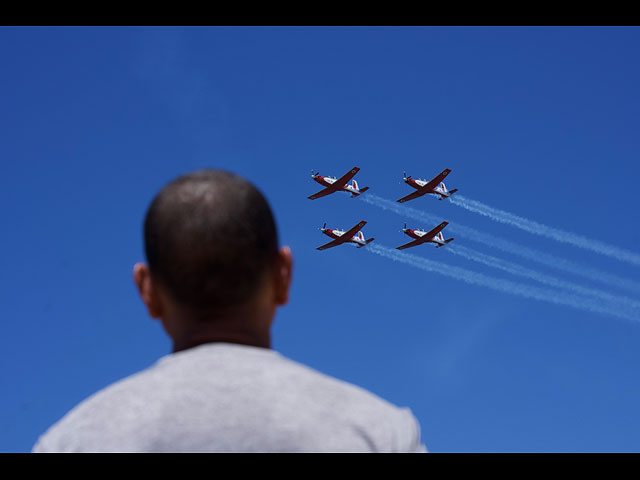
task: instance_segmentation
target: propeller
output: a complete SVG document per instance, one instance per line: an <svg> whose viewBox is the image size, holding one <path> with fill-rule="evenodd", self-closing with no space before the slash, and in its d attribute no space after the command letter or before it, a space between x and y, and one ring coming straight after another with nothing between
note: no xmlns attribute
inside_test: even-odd
<svg viewBox="0 0 640 480"><path fill-rule="evenodd" d="M312 174L313 179L314 178L318 176L319 174L319 172L315 172L315 174L313 169L311 170Z"/></svg>
<svg viewBox="0 0 640 480"><path fill-rule="evenodd" d="M407 226L405 222L404 227L401 231L400 229L400 232L405 233Z"/></svg>
<svg viewBox="0 0 640 480"><path fill-rule="evenodd" d="M326 221L321 229L320 227L320 230L325 230L326 228Z"/></svg>

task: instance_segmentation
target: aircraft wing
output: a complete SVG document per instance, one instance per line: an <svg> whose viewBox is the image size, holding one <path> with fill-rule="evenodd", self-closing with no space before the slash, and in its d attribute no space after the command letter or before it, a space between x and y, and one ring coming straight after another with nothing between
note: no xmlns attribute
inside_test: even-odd
<svg viewBox="0 0 640 480"><path fill-rule="evenodd" d="M422 238L421 239L417 239L405 244L395 248L401 250L408 248L414 247L421 244L425 242Z"/></svg>
<svg viewBox="0 0 640 480"><path fill-rule="evenodd" d="M367 222L365 221L361 221L356 225L342 235L338 238L331 241L324 245L317 247L317 250L323 250L337 246L350 240Z"/></svg>
<svg viewBox="0 0 640 480"><path fill-rule="evenodd" d="M336 185L335 183L330 186L308 197L308 199L309 199L313 200L333 193L340 189L334 186Z"/></svg>
<svg viewBox="0 0 640 480"><path fill-rule="evenodd" d="M346 239L343 239L344 235L336 239L335 239L330 242L326 244L316 248L318 250L323 250L337 246L343 244L341 243L345 243Z"/></svg>
<svg viewBox="0 0 640 480"><path fill-rule="evenodd" d="M353 167L352 169L337 180L331 185L320 191L308 197L308 199L316 199L330 194L340 190L351 180L356 173L360 170L359 167Z"/></svg>
<svg viewBox="0 0 640 480"><path fill-rule="evenodd" d="M414 192L398 200L399 203L403 203L423 195L431 192L451 171L451 170L447 168L422 187Z"/></svg>
<svg viewBox="0 0 640 480"><path fill-rule="evenodd" d="M402 203L419 197L427 193L428 193L428 191L424 191L422 188L398 200L397 201L397 202Z"/></svg>
<svg viewBox="0 0 640 480"><path fill-rule="evenodd" d="M433 238L442 230L448 225L448 221L444 221L436 227L431 230L428 232L422 237L421 238L426 240L423 241L427 241Z"/></svg>
<svg viewBox="0 0 640 480"><path fill-rule="evenodd" d="M348 240L350 240L353 236L357 234L358 232L367 222L363 220L346 232L344 233L342 237L344 237Z"/></svg>

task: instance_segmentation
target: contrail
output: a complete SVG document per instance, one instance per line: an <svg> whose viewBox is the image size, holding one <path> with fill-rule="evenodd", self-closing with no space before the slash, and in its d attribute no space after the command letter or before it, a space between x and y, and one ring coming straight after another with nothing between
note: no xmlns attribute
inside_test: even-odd
<svg viewBox="0 0 640 480"><path fill-rule="evenodd" d="M369 251L428 272L436 273L474 285L486 287L506 293L523 297L571 307L578 309L607 315L611 315L628 320L640 321L640 314L633 315L627 312L617 310L598 300L549 289L540 288L496 278L477 272L401 252L379 244L373 243L364 248Z"/></svg>
<svg viewBox="0 0 640 480"><path fill-rule="evenodd" d="M525 231L588 250L617 259L621 261L640 266L640 255L636 253L596 240L586 238L586 237L544 225L535 221L529 220L511 213L491 207L480 202L466 198L462 196L450 196L451 203L471 211L488 217L495 221L510 225Z"/></svg>
<svg viewBox="0 0 640 480"><path fill-rule="evenodd" d="M456 223L448 225L447 230L457 237L462 237L477 242L549 267L567 272L596 281L605 283L609 286L615 286L640 294L640 283L632 280L621 277L589 267L583 266L562 258L508 241L463 225ZM384 210L393 212L401 216L408 217L434 225L441 222L442 218L427 213L408 206L368 193L357 197L368 203Z"/></svg>
<svg viewBox="0 0 640 480"><path fill-rule="evenodd" d="M582 295L596 297L613 303L625 308L629 308L633 309L640 314L640 301L636 301L625 297L615 295L596 289L581 286L574 283L553 277L505 260L501 259L475 251L464 246L452 244L448 246L445 250L451 253L488 266L499 269L514 275L532 279L538 282L554 287L570 290Z"/></svg>

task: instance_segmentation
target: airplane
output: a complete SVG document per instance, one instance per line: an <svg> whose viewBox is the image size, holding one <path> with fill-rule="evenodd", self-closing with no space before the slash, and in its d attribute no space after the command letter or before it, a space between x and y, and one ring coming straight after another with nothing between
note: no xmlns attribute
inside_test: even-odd
<svg viewBox="0 0 640 480"><path fill-rule="evenodd" d="M405 225L402 231L409 236L416 239L408 243L395 248L401 250L429 242L436 244L436 248L440 248L455 239L451 238L444 240L441 230L445 228L449 222L445 221L428 232L419 230L407 229Z"/></svg>
<svg viewBox="0 0 640 480"><path fill-rule="evenodd" d="M331 177L321 176L318 172L314 173L312 169L312 178L317 182L326 187L326 188L308 197L308 199L313 200L328 195L337 191L344 191L352 193L351 198L353 198L363 193L369 189L368 187L359 188L357 183L354 179L350 185L349 182L356 173L361 169L355 167L338 179Z"/></svg>
<svg viewBox="0 0 640 480"><path fill-rule="evenodd" d="M405 171L403 181L418 190L396 201L402 203L403 203L426 194L440 195L439 201L449 197L459 190L457 188L450 191L447 190L445 184L441 181L452 171L447 168L438 175L428 182L424 180L417 179L412 179L411 176L407 176Z"/></svg>
<svg viewBox="0 0 640 480"><path fill-rule="evenodd" d="M372 238L365 240L364 236L360 230L367 222L363 220L347 231L343 231L334 229L327 229L325 224L320 230L325 234L334 239L330 242L317 248L317 250L324 250L330 248L349 242L357 244L359 249L360 248L368 244L374 240L374 238Z"/></svg>

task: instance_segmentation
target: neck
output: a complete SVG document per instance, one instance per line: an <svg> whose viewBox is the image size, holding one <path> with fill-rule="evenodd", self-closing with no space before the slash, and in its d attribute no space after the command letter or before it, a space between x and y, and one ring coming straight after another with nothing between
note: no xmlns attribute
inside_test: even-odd
<svg viewBox="0 0 640 480"><path fill-rule="evenodd" d="M265 335L251 335L246 332L228 331L220 331L205 333L196 333L188 336L184 336L174 339L173 346L173 353L175 353L209 343L230 343L257 347L269 349L271 347L270 336L268 333Z"/></svg>
<svg viewBox="0 0 640 480"><path fill-rule="evenodd" d="M172 315L167 315L162 321L173 342L173 353L178 352L204 344L221 342L230 343L266 348L271 348L270 328L276 309L258 309L248 306L207 314L188 314L183 311L177 311Z"/></svg>

